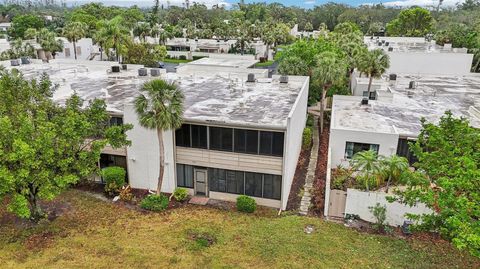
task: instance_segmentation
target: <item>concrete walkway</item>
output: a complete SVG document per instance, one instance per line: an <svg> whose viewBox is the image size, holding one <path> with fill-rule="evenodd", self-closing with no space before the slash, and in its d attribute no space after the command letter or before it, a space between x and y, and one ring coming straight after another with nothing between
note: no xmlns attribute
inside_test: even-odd
<svg viewBox="0 0 480 269"><path fill-rule="evenodd" d="M304 187L304 191L300 206L299 215L307 215L311 204L312 193L313 189L313 185L315 177L315 173L317 165L318 152L319 146L318 121L318 117L314 117L314 123L312 135L313 144L312 146L310 158L307 173Z"/></svg>

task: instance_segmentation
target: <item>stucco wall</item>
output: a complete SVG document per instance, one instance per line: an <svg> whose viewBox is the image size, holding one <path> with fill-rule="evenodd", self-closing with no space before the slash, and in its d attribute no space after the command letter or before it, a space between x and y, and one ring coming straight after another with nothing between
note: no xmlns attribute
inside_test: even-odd
<svg viewBox="0 0 480 269"><path fill-rule="evenodd" d="M81 48L80 51L82 53L77 53L77 59L80 60L86 60L90 57L91 53L99 53L99 47L93 44L93 42L91 38L84 38L76 42L76 46ZM64 40L64 47L62 51L56 54L56 58L63 59L75 59L75 56L73 43L69 42L65 39L61 39ZM66 48L70 49L70 55L67 57L65 54L65 50ZM100 58L99 54L95 59Z"/></svg>
<svg viewBox="0 0 480 269"><path fill-rule="evenodd" d="M284 168L284 172L282 190L282 209L286 208L290 191L302 145L302 134L306 124L308 99L309 79L307 79L297 100L289 116L287 123L287 131L285 141Z"/></svg>
<svg viewBox="0 0 480 269"><path fill-rule="evenodd" d="M473 54L455 53L443 53L437 52L433 53L423 52L389 52L390 60L390 67L386 73L428 74L438 74L461 75L470 73L471 66L473 59Z"/></svg>
<svg viewBox="0 0 480 269"><path fill-rule="evenodd" d="M387 194L378 192L365 192L354 189L347 189L347 193L345 213L348 214L355 214L365 221L373 222L377 221L370 211L369 207L374 207L378 203L382 206L386 206L386 211L387 221L389 225L396 226L402 225L404 221L408 219L405 215L406 213L415 214L429 214L433 212L423 204L417 204L416 206L412 207L398 203L399 202L390 203L386 200Z"/></svg>
<svg viewBox="0 0 480 269"><path fill-rule="evenodd" d="M399 136L398 134L357 131L342 129L336 129L332 128L330 132L329 144L331 149L331 165L334 167L341 165L345 167L349 166L349 161L345 157L345 152L346 142L352 142L374 144L379 144L379 155L388 156L395 154L397 149Z"/></svg>
<svg viewBox="0 0 480 269"><path fill-rule="evenodd" d="M124 123L129 124L133 124L133 129L127 132L128 139L132 141L132 145L127 148L127 158L128 172L130 183L133 188L156 190L159 171L159 162L158 141L156 131L144 128L139 125L137 116L132 105L126 105L124 112ZM165 163L164 180L163 179L162 192L173 192L175 185L175 167L174 162L173 131L164 132Z"/></svg>

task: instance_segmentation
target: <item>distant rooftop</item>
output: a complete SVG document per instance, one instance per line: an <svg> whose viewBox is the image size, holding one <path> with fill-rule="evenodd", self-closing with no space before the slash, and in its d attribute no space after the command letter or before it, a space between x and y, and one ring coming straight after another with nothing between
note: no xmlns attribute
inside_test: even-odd
<svg viewBox="0 0 480 269"><path fill-rule="evenodd" d="M208 69L208 66L217 67L243 68L248 68L253 66L259 61L254 59L254 57L244 57L235 55L231 55L225 54L227 55L223 55L214 57L207 57L196 60L188 63L188 65L193 65L206 66Z"/></svg>
<svg viewBox="0 0 480 269"><path fill-rule="evenodd" d="M467 76L432 76L398 75L396 82L386 83L382 90L377 90L378 100L374 101L370 100L368 105L360 105L362 97L354 96L334 96L332 119L333 128L361 131L389 133L397 133L403 136L417 137L421 129L420 119L424 117L427 121L436 123L446 110L450 110L454 115L468 118L472 126L480 128L480 75L471 74ZM414 81L415 85L414 89L409 89L409 81Z"/></svg>
<svg viewBox="0 0 480 269"><path fill-rule="evenodd" d="M364 37L364 42L370 50L377 49L382 49L386 51L390 50L394 52L416 52L439 53L467 53L467 49L459 48L451 48L451 46L440 46L436 44L434 40L430 41L425 40L425 38L409 37L374 37L373 39L370 37Z"/></svg>
<svg viewBox="0 0 480 269"><path fill-rule="evenodd" d="M308 81L308 77L289 77L289 82L285 84L280 84L277 76L272 79L264 78L258 78L256 82L248 83L243 79L244 75L238 75L212 72L212 74L201 73L201 75L168 73L162 73L161 78L176 82L185 95L185 120L190 121L195 121L257 126L267 128L284 128L289 114L298 96ZM117 73L110 73L111 66L118 64L113 62L61 60L54 60L49 63L34 60L32 64L23 65L15 67L10 66L10 61L0 62L8 69L16 68L22 72L26 78L37 78L44 73L48 74L51 80L58 88L52 99L61 104L75 92L86 101L98 98L106 100L108 110L112 113L123 114L124 105L132 103L142 85L153 77L138 77L138 69L142 66L134 65L128 65L128 70Z"/></svg>

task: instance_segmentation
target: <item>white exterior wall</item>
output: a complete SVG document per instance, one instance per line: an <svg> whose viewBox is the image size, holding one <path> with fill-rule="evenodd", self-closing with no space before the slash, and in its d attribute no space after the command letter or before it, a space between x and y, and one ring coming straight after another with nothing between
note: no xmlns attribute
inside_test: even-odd
<svg viewBox="0 0 480 269"><path fill-rule="evenodd" d="M129 124L133 124L133 129L127 132L128 139L132 142L131 146L127 148L127 160L129 181L132 188L156 190L159 171L159 158L157 134L155 130L149 130L140 126L133 105L126 105L124 112L124 123ZM175 173L173 131L164 132L165 164L165 168L162 189L163 192L172 193L175 187Z"/></svg>
<svg viewBox="0 0 480 269"><path fill-rule="evenodd" d="M232 202L236 202L237 197L240 195L227 193L219 192L209 191L209 197L213 199L219 200L223 200ZM255 200L258 205L276 208L280 208L281 206L281 201L279 200L268 199L256 197L250 197Z"/></svg>
<svg viewBox="0 0 480 269"><path fill-rule="evenodd" d="M382 133L357 131L342 129L337 129L331 128L329 143L331 150L331 162L332 168L341 165L348 168L349 164L349 160L345 159L345 152L346 142L352 142L374 144L379 144L379 155L388 156L395 154L397 149L399 136L398 134L390 133ZM332 123L334 122L332 116Z"/></svg>
<svg viewBox="0 0 480 269"><path fill-rule="evenodd" d="M401 226L406 219L409 219L404 215L408 213L413 214L430 214L433 212L423 204L420 203L413 207L398 203L399 202L389 203L386 199L386 197L391 195L379 192L365 192L354 189L347 189L347 193L345 213L358 215L363 220L370 222L375 222L376 220L372 213L370 211L369 207L374 207L378 202L382 206L386 206L386 215L388 224L394 226Z"/></svg>
<svg viewBox="0 0 480 269"><path fill-rule="evenodd" d="M283 178L282 183L282 209L286 208L290 191L302 146L302 135L306 124L308 99L309 79L306 79L301 92L294 105L287 121L287 131L285 136Z"/></svg>
<svg viewBox="0 0 480 269"><path fill-rule="evenodd" d="M390 67L386 73L428 74L462 75L470 73L470 71L473 59L473 54L458 53L424 52L388 52L390 59Z"/></svg>
<svg viewBox="0 0 480 269"><path fill-rule="evenodd" d="M79 55L77 51L77 59L80 60L88 60L91 55L91 53L99 53L99 47L93 44L93 40L90 38L83 38L76 42L76 46L81 48L80 49L80 53ZM73 43L72 42L68 42L66 39L62 38L63 41L64 39L64 47L62 51L56 54L56 58L61 59L75 59L75 55ZM69 49L70 50L70 54L68 57L65 53L65 49ZM99 59L100 55L99 55L96 57L94 57Z"/></svg>

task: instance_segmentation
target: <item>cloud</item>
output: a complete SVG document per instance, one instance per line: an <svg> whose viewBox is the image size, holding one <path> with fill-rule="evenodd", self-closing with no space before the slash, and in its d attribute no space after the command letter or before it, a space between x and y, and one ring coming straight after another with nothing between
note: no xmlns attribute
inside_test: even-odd
<svg viewBox="0 0 480 269"><path fill-rule="evenodd" d="M312 5L316 4L316 1L314 0L305 0L304 3L306 5Z"/></svg>
<svg viewBox="0 0 480 269"><path fill-rule="evenodd" d="M389 1L382 3L386 6L402 7L417 6L437 6L439 2L438 0L399 0L397 1ZM465 1L463 0L444 0L442 4L443 7L450 6L454 6L458 3L462 3Z"/></svg>

